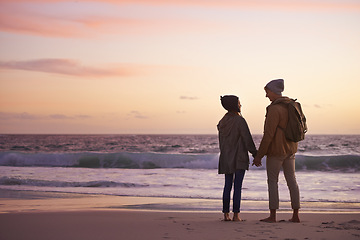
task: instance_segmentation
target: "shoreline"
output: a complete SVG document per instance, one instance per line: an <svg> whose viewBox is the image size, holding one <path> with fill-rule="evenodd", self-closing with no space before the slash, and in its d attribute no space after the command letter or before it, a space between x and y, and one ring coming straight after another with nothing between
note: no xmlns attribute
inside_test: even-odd
<svg viewBox="0 0 360 240"><path fill-rule="evenodd" d="M80 211L97 210L115 210L147 211L170 212L190 212L221 213L222 204L220 199L177 198L149 197L122 196L95 194L72 193L58 192L50 192L15 190L0 189L0 213L27 212L65 211L72 210ZM360 214L360 203L324 202L301 202L301 213L322 213L355 214ZM241 200L241 212L246 213L268 213L268 201ZM280 206L279 213L285 213L292 212L290 206L290 202L280 202Z"/></svg>
<svg viewBox="0 0 360 240"><path fill-rule="evenodd" d="M277 223L268 223L258 221L268 216L268 211L244 210L239 213L244 222L222 222L223 215L220 210L204 210L204 205L199 207L199 203L211 205L218 204L220 209L221 200L191 199L136 197L129 197L102 195L93 195L73 193L44 192L0 190L0 238L10 240L26 240L30 239L43 240L84 239L89 240L108 239L106 240L131 239L183 239L194 240L205 239L209 240L228 239L290 239L294 240L307 239L320 239L335 240L342 239L353 240L360 238L360 210L350 212L312 211L301 210L300 215L301 223L295 223L287 222L291 215L291 210L283 209L277 213ZM250 202L244 199L242 206L249 206Z"/></svg>

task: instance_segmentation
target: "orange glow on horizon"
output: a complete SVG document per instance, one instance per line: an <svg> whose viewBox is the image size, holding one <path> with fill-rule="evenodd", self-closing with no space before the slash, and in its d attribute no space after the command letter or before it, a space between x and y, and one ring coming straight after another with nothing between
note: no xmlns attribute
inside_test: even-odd
<svg viewBox="0 0 360 240"><path fill-rule="evenodd" d="M360 35L360 2L335 0L331 1L308 0L302 1L261 0L257 1L151 0L104 1L20 0L2 0L0 7L0 133L205 133L216 134L216 124L224 113L219 101L219 95L234 94L240 97L243 107L242 111L253 133L262 133L266 107L269 103L263 89L267 82L276 78L285 78L285 95L300 100L309 123L309 133L360 134L360 114L353 109L360 109L357 91L359 87Z"/></svg>

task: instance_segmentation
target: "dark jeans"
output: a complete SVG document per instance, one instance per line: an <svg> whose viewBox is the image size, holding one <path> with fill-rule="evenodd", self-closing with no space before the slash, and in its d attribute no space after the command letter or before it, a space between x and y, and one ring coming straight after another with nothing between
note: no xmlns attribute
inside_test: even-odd
<svg viewBox="0 0 360 240"><path fill-rule="evenodd" d="M245 173L245 170L238 170L233 174L225 174L225 184L223 194L223 213L229 213L230 211L230 195L233 183L234 182L233 203L233 212L235 213L239 213L240 211L240 205L241 197L242 185ZM235 174L235 178L233 182L233 180Z"/></svg>

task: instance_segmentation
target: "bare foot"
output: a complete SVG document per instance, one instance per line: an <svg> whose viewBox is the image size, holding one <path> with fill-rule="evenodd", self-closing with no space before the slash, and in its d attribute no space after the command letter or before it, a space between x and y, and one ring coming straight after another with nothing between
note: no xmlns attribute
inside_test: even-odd
<svg viewBox="0 0 360 240"><path fill-rule="evenodd" d="M233 220L231 221L241 221L243 220L239 217L239 213L234 213Z"/></svg>
<svg viewBox="0 0 360 240"><path fill-rule="evenodd" d="M300 223L299 214L299 209L294 209L293 212L292 218L288 220L291 222L298 223Z"/></svg>
<svg viewBox="0 0 360 240"><path fill-rule="evenodd" d="M300 219L297 217L291 217L293 218L289 219L290 222L299 223L300 223Z"/></svg>
<svg viewBox="0 0 360 240"><path fill-rule="evenodd" d="M231 219L229 215L229 213L224 213L224 220L222 221L231 221Z"/></svg>
<svg viewBox="0 0 360 240"><path fill-rule="evenodd" d="M269 218L262 219L259 221L271 223L275 223L276 221L276 219L272 217L267 217Z"/></svg>

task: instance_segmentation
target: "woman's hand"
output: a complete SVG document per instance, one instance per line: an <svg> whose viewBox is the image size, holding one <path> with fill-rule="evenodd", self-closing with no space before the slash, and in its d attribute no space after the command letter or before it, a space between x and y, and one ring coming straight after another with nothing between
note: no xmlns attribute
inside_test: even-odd
<svg viewBox="0 0 360 240"><path fill-rule="evenodd" d="M258 167L262 166L261 159L260 157L256 156L253 161L252 166L256 165L254 166Z"/></svg>

